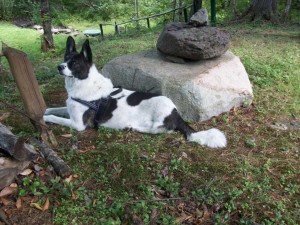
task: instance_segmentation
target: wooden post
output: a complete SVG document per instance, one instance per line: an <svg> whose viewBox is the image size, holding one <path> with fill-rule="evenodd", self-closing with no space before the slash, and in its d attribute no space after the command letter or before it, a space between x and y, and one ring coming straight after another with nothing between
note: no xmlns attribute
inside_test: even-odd
<svg viewBox="0 0 300 225"><path fill-rule="evenodd" d="M118 27L117 23L116 22L115 20L115 35L119 34Z"/></svg>
<svg viewBox="0 0 300 225"><path fill-rule="evenodd" d="M7 59L9 63L12 74L13 75L20 93L26 111L28 115L31 119L32 124L35 126L40 133L42 140L48 144L50 144L53 146L57 146L57 142L54 136L45 123L43 119L43 116L46 109L46 105L45 103L34 73L32 66L25 53L16 49L8 47L7 45L3 44L2 49L2 53Z"/></svg>
<svg viewBox="0 0 300 225"><path fill-rule="evenodd" d="M103 25L102 24L98 25L100 26L100 30L101 34L100 34L103 40L104 37L103 30Z"/></svg>
<svg viewBox="0 0 300 225"><path fill-rule="evenodd" d="M139 4L138 0L135 0L135 15L137 20L136 21L136 29L139 30L140 30L139 22L138 18L139 20Z"/></svg>

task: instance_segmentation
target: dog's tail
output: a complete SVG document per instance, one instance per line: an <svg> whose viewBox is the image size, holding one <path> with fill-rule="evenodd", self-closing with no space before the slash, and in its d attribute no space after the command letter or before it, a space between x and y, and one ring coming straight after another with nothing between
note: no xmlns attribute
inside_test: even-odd
<svg viewBox="0 0 300 225"><path fill-rule="evenodd" d="M164 122L167 128L167 129L179 131L182 135L183 134L188 141L195 142L208 147L213 148L221 148L226 147L227 143L226 137L225 137L224 133L219 130L215 128L209 129L210 130L201 131L197 132L192 128L183 120L179 114L176 109L174 109L169 117L166 118Z"/></svg>
<svg viewBox="0 0 300 225"><path fill-rule="evenodd" d="M225 136L224 133L219 130L215 128L213 128L208 130L191 133L192 134L187 135L187 140L192 142L196 142L202 145L209 146L207 147L214 148L221 148L226 147L227 141Z"/></svg>

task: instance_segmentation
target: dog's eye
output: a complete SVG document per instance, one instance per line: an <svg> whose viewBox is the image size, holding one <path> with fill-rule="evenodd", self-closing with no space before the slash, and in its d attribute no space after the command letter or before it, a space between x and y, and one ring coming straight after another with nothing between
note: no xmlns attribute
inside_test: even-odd
<svg viewBox="0 0 300 225"><path fill-rule="evenodd" d="M76 61L70 61L70 66L75 66L77 64Z"/></svg>

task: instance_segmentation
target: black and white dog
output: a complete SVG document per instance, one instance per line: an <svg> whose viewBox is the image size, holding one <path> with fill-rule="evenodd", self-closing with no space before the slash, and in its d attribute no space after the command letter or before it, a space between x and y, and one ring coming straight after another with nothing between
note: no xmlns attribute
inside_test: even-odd
<svg viewBox="0 0 300 225"><path fill-rule="evenodd" d="M65 86L68 94L68 98L66 102L67 107L53 108L48 108L45 113L44 121L70 127L79 131L84 131L87 127L102 126L117 129L131 129L136 131L155 134L165 132L178 131L183 134L188 141L195 142L213 148L220 148L226 146L226 139L223 133L217 129L213 128L209 130L197 132L186 123L178 113L174 104L169 98L151 93L146 93L128 90L114 87L110 79L106 78L99 73L92 60L92 54L88 39L84 43L80 53L76 52L75 42L72 37L68 37L66 45L66 50L63 63L58 66L58 70L61 75L65 76Z"/></svg>

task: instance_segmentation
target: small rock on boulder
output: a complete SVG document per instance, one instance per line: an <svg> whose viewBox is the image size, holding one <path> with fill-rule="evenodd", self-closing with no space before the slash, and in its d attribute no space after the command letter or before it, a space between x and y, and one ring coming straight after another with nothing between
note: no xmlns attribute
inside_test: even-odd
<svg viewBox="0 0 300 225"><path fill-rule="evenodd" d="M171 23L166 25L159 37L156 46L158 50L167 55L193 60L210 59L219 56L223 54L228 50L229 46L229 34L226 33L217 28L205 26L195 27L191 25L183 23Z"/></svg>
<svg viewBox="0 0 300 225"><path fill-rule="evenodd" d="M199 10L190 18L189 24L190 24L196 27L202 26L206 26L208 22L208 14L206 9L203 8Z"/></svg>

